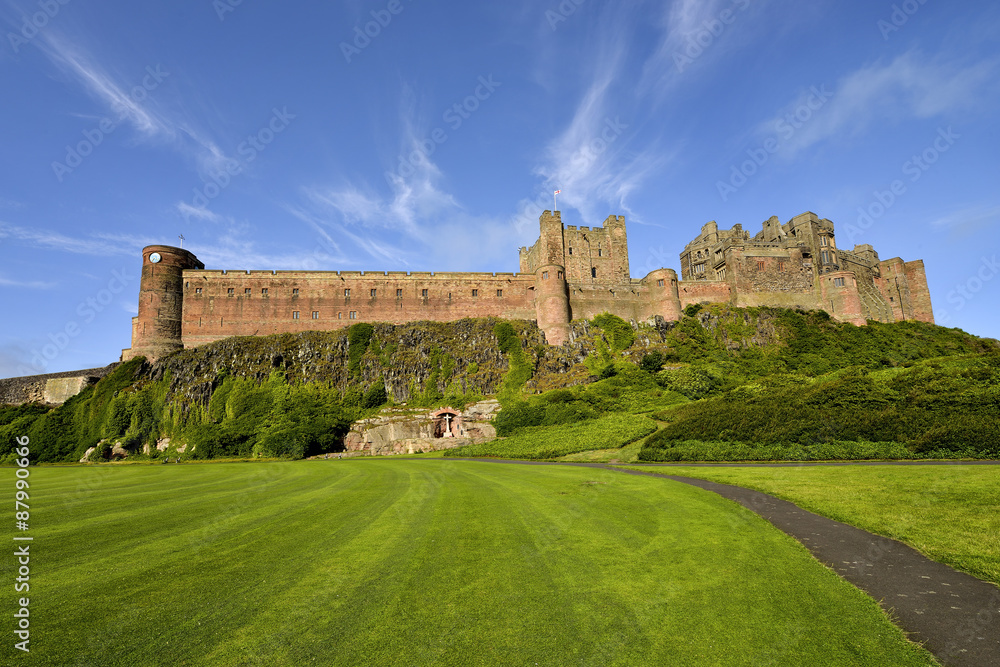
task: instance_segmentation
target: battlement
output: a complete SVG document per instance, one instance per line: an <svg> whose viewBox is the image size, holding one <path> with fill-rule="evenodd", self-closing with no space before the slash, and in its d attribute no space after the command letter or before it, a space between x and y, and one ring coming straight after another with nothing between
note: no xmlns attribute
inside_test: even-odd
<svg viewBox="0 0 1000 667"><path fill-rule="evenodd" d="M808 211L783 224L774 216L763 222L761 232L752 237L739 223L723 231L711 220L681 253L681 281L673 269L658 269L639 280L630 275L625 218L610 214L601 226L563 225L559 211L544 211L539 218L539 239L529 248L519 248L519 272L247 270L208 270L191 252L169 246L145 247L138 316L133 319L133 347L123 351L123 360L142 354L151 359L225 337L336 329L360 322L452 321L470 316L536 320L550 343L561 344L568 336L570 320L611 312L628 320L680 319L681 308L691 303L723 302L741 306L764 305L824 309L843 321L919 319L934 321L922 261L881 260L870 245L855 246L852 252L837 249L833 223Z"/></svg>

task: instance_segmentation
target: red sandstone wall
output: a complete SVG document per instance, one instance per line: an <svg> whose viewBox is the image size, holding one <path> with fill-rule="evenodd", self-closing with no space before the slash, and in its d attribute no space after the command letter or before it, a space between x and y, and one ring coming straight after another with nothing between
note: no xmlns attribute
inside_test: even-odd
<svg viewBox="0 0 1000 667"><path fill-rule="evenodd" d="M850 323L861 326L866 325L867 321L863 314L856 278L852 272L832 272L821 275L820 280L822 299L821 308L825 310L836 320ZM843 286L837 286L836 281L843 280Z"/></svg>
<svg viewBox="0 0 1000 667"><path fill-rule="evenodd" d="M910 287L903 260L897 257L892 259L880 261L880 277L875 280L875 284L893 310L893 314L897 321L915 319Z"/></svg>
<svg viewBox="0 0 1000 667"><path fill-rule="evenodd" d="M678 286L678 293L681 309L692 303L728 303L733 295L728 282L718 281L679 281Z"/></svg>
<svg viewBox="0 0 1000 667"><path fill-rule="evenodd" d="M184 270L183 347L192 347L231 336L254 335L337 329L359 322L453 321L465 318L494 316L510 319L536 319L533 275L475 273L337 272L267 271L237 272Z"/></svg>
<svg viewBox="0 0 1000 667"><path fill-rule="evenodd" d="M909 318L934 324L934 317L924 264L921 259L904 263L904 271L907 278L912 307L913 308Z"/></svg>

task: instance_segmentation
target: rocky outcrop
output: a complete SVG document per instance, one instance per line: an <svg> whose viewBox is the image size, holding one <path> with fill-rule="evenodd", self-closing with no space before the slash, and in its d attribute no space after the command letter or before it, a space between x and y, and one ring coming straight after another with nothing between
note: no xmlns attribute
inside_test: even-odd
<svg viewBox="0 0 1000 667"><path fill-rule="evenodd" d="M225 374L265 381L274 370L281 370L290 384L302 382L322 382L346 391L350 386L366 389L381 378L390 397L397 405L411 401L413 391L426 391L429 380L433 379L441 395L475 393L485 396L496 394L507 370L507 358L498 348L493 328L499 319L469 319L451 323L419 322L402 325L375 323L373 337L355 372L349 368L348 330L251 337L234 337L175 353L158 361L149 372L150 379L158 380L168 374L171 381L169 399L179 395L186 403L205 405ZM534 322L514 321L513 325L526 351L534 355L544 344L544 337Z"/></svg>
<svg viewBox="0 0 1000 667"><path fill-rule="evenodd" d="M359 421L354 424L345 439L345 447L348 452L361 452L371 455L383 455L437 451L490 440L496 438L496 431L491 422L500 408L496 400L488 400L471 405L460 411L447 408L428 410L397 408L384 411L376 417Z"/></svg>
<svg viewBox="0 0 1000 667"><path fill-rule="evenodd" d="M0 379L0 405L18 405L26 403L41 403L51 405L60 405L87 387L97 382L117 367L117 362L103 368L10 378Z"/></svg>

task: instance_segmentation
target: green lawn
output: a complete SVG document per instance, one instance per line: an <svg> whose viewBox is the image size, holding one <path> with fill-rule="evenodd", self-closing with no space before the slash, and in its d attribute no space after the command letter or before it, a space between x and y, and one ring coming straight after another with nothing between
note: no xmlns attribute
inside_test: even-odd
<svg viewBox="0 0 1000 667"><path fill-rule="evenodd" d="M657 430L657 423L648 417L624 413L611 413L597 418L576 423L522 428L512 436L478 444L469 445L446 451L444 456L469 457L489 457L534 460L550 460L580 452L601 449L617 449L640 440Z"/></svg>
<svg viewBox="0 0 1000 667"><path fill-rule="evenodd" d="M699 478L756 489L795 503L807 510L907 543L932 559L947 564L985 580L1000 584L1000 466L957 465L792 467L769 468L759 467L726 468L722 467L641 466L631 468Z"/></svg>
<svg viewBox="0 0 1000 667"><path fill-rule="evenodd" d="M750 512L712 494L679 483L591 468L409 459L32 469L32 653L17 658L20 665L728 665L935 665L929 654L906 641L872 600L817 563L802 546ZM13 558L0 558L3 580L13 581ZM10 640L0 656L13 653Z"/></svg>

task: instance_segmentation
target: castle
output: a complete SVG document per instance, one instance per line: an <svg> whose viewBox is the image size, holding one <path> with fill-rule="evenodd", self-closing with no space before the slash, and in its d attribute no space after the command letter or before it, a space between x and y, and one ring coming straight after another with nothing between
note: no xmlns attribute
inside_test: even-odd
<svg viewBox="0 0 1000 667"><path fill-rule="evenodd" d="M934 320L922 261L880 260L871 245L859 245L850 251L837 249L833 223L808 211L783 224L773 216L753 238L739 225L721 232L715 222L708 223L681 254L681 281L673 269L660 268L637 280L630 276L625 218L611 215L600 228L563 225L559 212L545 211L540 218L540 237L531 248L520 248L520 273L285 271L208 271L191 251L159 244L144 248L138 314L132 321L132 347L122 351L123 361L141 355L151 359L228 337L337 329L359 322L453 321L471 316L536 320L549 343L559 345L568 339L570 321L609 312L628 320L647 321L659 316L668 321L680 320L682 309L692 303L729 303L736 306L773 306L825 310L837 320L863 325L868 321Z"/></svg>

